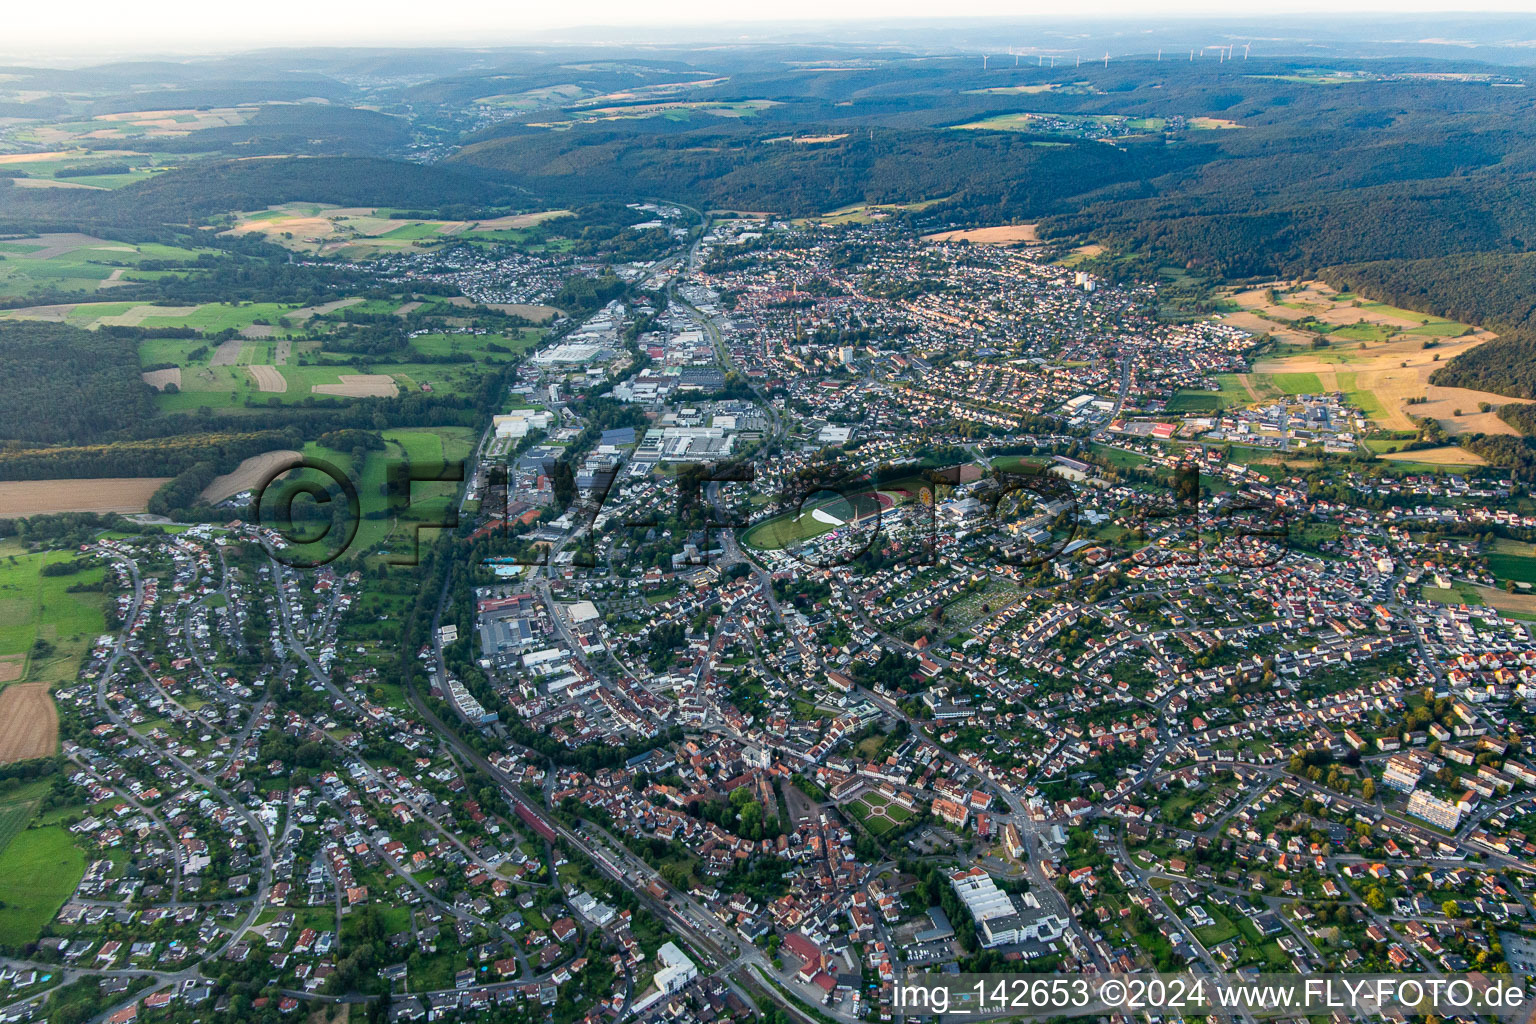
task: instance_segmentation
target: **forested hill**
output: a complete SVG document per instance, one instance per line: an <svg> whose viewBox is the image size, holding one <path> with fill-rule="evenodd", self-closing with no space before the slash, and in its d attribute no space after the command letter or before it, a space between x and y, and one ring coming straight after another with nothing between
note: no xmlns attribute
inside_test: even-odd
<svg viewBox="0 0 1536 1024"><path fill-rule="evenodd" d="M188 226L234 211L260 209L285 202L304 201L349 206L384 206L431 209L480 208L507 201L508 189L478 179L470 168L455 170L371 157L319 157L240 160L194 164L118 190L34 189L9 188L0 193L0 229L28 230L51 226L146 228L169 224Z"/></svg>
<svg viewBox="0 0 1536 1024"><path fill-rule="evenodd" d="M715 207L774 211L796 216L816 214L857 202L905 203L952 196L955 210L966 219L1060 211L1068 198L1097 189L1148 178L1199 162L1200 150L1168 151L1159 141L1141 140L1117 148L1098 144L1066 145L1026 133L872 128L811 146L774 142L784 128L710 126L679 133L610 128L563 132L529 132L471 143L450 165L492 170L509 183L563 203L586 197L667 196ZM798 129L829 138L840 133L822 125Z"/></svg>
<svg viewBox="0 0 1536 1024"><path fill-rule="evenodd" d="M36 442L83 442L154 415L152 389L142 381L135 342L102 331L92 332L63 324L31 321L0 322L0 365L6 370L6 386L0 389L0 439Z"/></svg>
<svg viewBox="0 0 1536 1024"><path fill-rule="evenodd" d="M1481 253L1440 256L1430 259L1377 261L1330 267L1323 271L1322 278L1333 287L1360 291L1390 304L1484 326L1497 331L1536 327L1536 253Z"/></svg>

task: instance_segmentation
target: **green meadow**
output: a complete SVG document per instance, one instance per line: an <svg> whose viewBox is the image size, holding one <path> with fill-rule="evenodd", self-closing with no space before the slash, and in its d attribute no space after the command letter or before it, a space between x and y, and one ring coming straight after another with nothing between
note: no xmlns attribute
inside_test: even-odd
<svg viewBox="0 0 1536 1024"><path fill-rule="evenodd" d="M20 946L36 940L84 876L86 859L63 826L56 825L21 830L0 853L0 905L5 909L0 915L0 946Z"/></svg>
<svg viewBox="0 0 1536 1024"><path fill-rule="evenodd" d="M411 552L415 523L441 519L457 499L461 486L458 482L417 482L411 485L409 504L398 517L389 505L387 488L390 467L407 461L414 469L430 472L448 462L468 458L478 440L477 432L467 427L431 427L384 430L385 450L369 452L360 464L347 452L340 452L312 442L304 447L304 455L330 464L347 476L357 491L361 520L346 557L350 559L387 553L403 556ZM324 475L306 470L294 477L325 483ZM431 544L432 532L423 531L422 544ZM318 554L326 546L321 540L310 553Z"/></svg>
<svg viewBox="0 0 1536 1024"><path fill-rule="evenodd" d="M0 545L0 658L13 663L19 658L26 662L21 681L65 682L75 679L81 659L97 637L106 631L104 594L97 592L69 593L70 586L99 583L105 575L106 567L98 565L69 575L43 576L43 565L71 561L77 557L73 552L28 553L15 543ZM48 646L38 647L39 640Z"/></svg>
<svg viewBox="0 0 1536 1024"><path fill-rule="evenodd" d="M49 235L32 238L15 239L0 243L0 297L15 298L39 292L108 293L121 282L130 283L154 280L173 272L165 270L146 270L139 267L146 261L189 263L196 260L199 252L190 249L153 243L132 244L86 237Z"/></svg>

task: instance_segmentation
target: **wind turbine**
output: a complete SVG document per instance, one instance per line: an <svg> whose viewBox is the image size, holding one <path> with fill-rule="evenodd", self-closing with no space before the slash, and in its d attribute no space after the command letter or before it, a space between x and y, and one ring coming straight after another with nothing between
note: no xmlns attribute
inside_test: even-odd
<svg viewBox="0 0 1536 1024"><path fill-rule="evenodd" d="M1107 51L1106 52L1103 58L1104 66L1107 70L1108 61L1109 63L1110 56Z"/></svg>
<svg viewBox="0 0 1536 1024"><path fill-rule="evenodd" d="M1251 46L1251 42L1249 43L1245 43L1245 55L1244 59L1247 60L1249 52Z"/></svg>
<svg viewBox="0 0 1536 1024"><path fill-rule="evenodd" d="M987 55L983 55L983 60L984 72L987 68L988 64L988 59L989 59Z"/></svg>

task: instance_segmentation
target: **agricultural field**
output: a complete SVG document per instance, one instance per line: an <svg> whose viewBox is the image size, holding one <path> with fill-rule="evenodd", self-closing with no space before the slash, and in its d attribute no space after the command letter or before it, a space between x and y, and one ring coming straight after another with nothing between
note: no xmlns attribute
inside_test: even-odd
<svg viewBox="0 0 1536 1024"><path fill-rule="evenodd" d="M1208 131L1234 129L1242 126L1232 121L1207 117L1171 118L1152 116L1143 117L1114 114L1076 114L1045 112L1015 112L990 116L979 120L952 126L957 129L1025 132L1079 138L1126 137L1177 130L1181 127L1197 131Z"/></svg>
<svg viewBox="0 0 1536 1024"><path fill-rule="evenodd" d="M662 118L670 121L685 122L694 120L700 116L737 119L754 117L762 111L781 104L764 98L732 101L673 101L580 108L566 111L561 118L538 122L529 122L529 127L557 130L567 130L576 125L597 122Z"/></svg>
<svg viewBox="0 0 1536 1024"><path fill-rule="evenodd" d="M1488 556L1489 568L1499 580L1512 580L1518 583L1536 584L1536 545L1508 538L1497 538L1493 544L1493 549Z"/></svg>
<svg viewBox="0 0 1536 1024"><path fill-rule="evenodd" d="M25 127L9 135L7 141L14 145L58 151L61 156L88 140L95 145L121 140L124 149L143 149L146 143L152 149L154 139L180 139L204 129L236 126L248 122L261 108L252 105L186 109L145 110L102 114L92 118L55 121Z"/></svg>
<svg viewBox="0 0 1536 1024"><path fill-rule="evenodd" d="M70 552L29 553L12 541L0 546L0 667L9 678L0 681L53 683L74 680L82 656L94 640L106 630L105 597L97 591L69 592L70 586L96 584L104 578L105 568L97 565L64 575L42 575L44 565L72 562L76 556Z"/></svg>
<svg viewBox="0 0 1536 1024"><path fill-rule="evenodd" d="M45 480L0 481L0 519L66 512L133 513L145 511L149 499L169 477L130 477L126 478L77 478Z"/></svg>
<svg viewBox="0 0 1536 1024"><path fill-rule="evenodd" d="M1422 449L1379 453L1379 458L1390 462L1413 463L1435 467L1474 467L1488 464L1485 459L1473 452L1458 446L1451 445Z"/></svg>
<svg viewBox="0 0 1536 1024"><path fill-rule="evenodd" d="M0 915L0 945L19 946L36 940L44 926L52 920L84 875L86 858L61 824L23 830L0 853L0 903L6 911Z"/></svg>
<svg viewBox="0 0 1536 1024"><path fill-rule="evenodd" d="M317 204L291 203L264 210L238 214L235 224L224 233L234 235L259 234L269 241L301 253L362 258L411 249L430 248L453 241L476 240L517 241L523 236L516 234L546 221L571 215L569 210L551 210L505 216L481 221L405 219L392 217L393 211L369 207L344 208Z"/></svg>
<svg viewBox="0 0 1536 1024"><path fill-rule="evenodd" d="M942 199L930 199L904 204L897 203L879 204L855 203L828 212L813 220L818 223L829 225L858 224L868 224L884 219L894 212L907 211L919 211L942 201Z"/></svg>
<svg viewBox="0 0 1536 1024"><path fill-rule="evenodd" d="M1427 381L1432 372L1458 355L1493 338L1494 334L1451 321L1339 293L1315 282L1297 282L1281 290L1255 289L1235 292L1230 299L1240 308L1222 315L1223 321L1257 333L1268 333L1277 343L1273 351L1256 361L1249 378L1256 386L1261 382L1283 393L1340 392L1382 429L1402 431L1415 429L1411 417L1435 418L1448 433L1515 433L1494 411L1480 412L1480 403L1503 404L1513 399L1468 389L1432 386Z"/></svg>
<svg viewBox="0 0 1536 1024"><path fill-rule="evenodd" d="M17 188L64 188L115 189L144 180L167 170L186 157L179 155L159 154L128 149L90 150L77 147L63 150L0 155L0 178L10 178Z"/></svg>
<svg viewBox="0 0 1536 1024"><path fill-rule="evenodd" d="M13 683L0 690L0 764L52 756L58 749L58 717L46 682Z"/></svg>
<svg viewBox="0 0 1536 1024"><path fill-rule="evenodd" d="M1039 238L1036 224L1016 224L1009 225L948 231L923 236L926 241L968 241L975 244L1008 245L1023 242L1038 242Z"/></svg>
<svg viewBox="0 0 1536 1024"><path fill-rule="evenodd" d="M512 328L500 335L432 334L416 337L394 360L364 363L349 354L323 351L323 335L312 337L324 327L313 319L344 307L370 313L367 302L342 300L324 307L297 308L273 304L209 305L165 319L147 318L146 326L197 326L206 331L240 326L242 336L217 344L195 338L150 338L140 343L140 365L150 368L176 363L175 369L146 371L145 380L158 388L157 407L164 412L192 411L202 407L235 411L304 401L312 396L389 397L407 389L446 394L474 392L487 369L507 362L536 345L544 333L538 328ZM428 362L446 356L466 356L463 362ZM292 326L300 318L311 327L307 332ZM390 313L404 303L382 302Z"/></svg>
<svg viewBox="0 0 1536 1024"><path fill-rule="evenodd" d="M1100 131L1124 135L1162 131L1167 125L1166 119L1159 117L1134 118L1121 115L1086 115L1031 112L1018 112L995 115L976 121L953 126L957 129L1030 132L1085 137Z"/></svg>
<svg viewBox="0 0 1536 1024"><path fill-rule="evenodd" d="M198 257L196 250L153 243L130 243L106 240L79 233L53 233L26 237L13 237L0 242L0 297L21 297L40 291L100 293L128 284L152 280L175 272L166 270L143 270L138 267L146 261L190 262ZM38 313L36 319L68 319L60 312L55 314Z"/></svg>

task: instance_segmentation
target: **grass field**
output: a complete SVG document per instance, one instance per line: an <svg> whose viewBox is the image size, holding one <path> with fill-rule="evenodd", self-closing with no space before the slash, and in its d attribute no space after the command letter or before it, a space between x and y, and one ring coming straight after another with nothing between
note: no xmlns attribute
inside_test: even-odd
<svg viewBox="0 0 1536 1024"><path fill-rule="evenodd" d="M26 665L19 681L56 683L75 679L81 658L95 638L105 631L104 596L98 593L68 593L68 588L75 584L100 582L105 572L104 567L93 567L71 575L42 576L43 565L73 560L74 554L64 552L28 553L12 542L0 546L0 657L24 656ZM45 654L36 648L38 640L46 642L53 649Z"/></svg>
<svg viewBox="0 0 1536 1024"><path fill-rule="evenodd" d="M0 915L0 945L19 946L36 940L43 929L59 910L83 877L86 861L85 855L75 846L69 833L60 824L21 831L0 854L0 904L6 909Z"/></svg>
<svg viewBox="0 0 1536 1024"><path fill-rule="evenodd" d="M1285 395L1310 394L1316 395L1323 392L1323 386L1317 374L1304 372L1287 372L1268 375L1273 384Z"/></svg>
<svg viewBox="0 0 1536 1024"><path fill-rule="evenodd" d="M1499 580L1511 580L1536 584L1536 545L1507 538L1499 538L1494 541L1493 549L1488 556L1489 568Z"/></svg>
<svg viewBox="0 0 1536 1024"><path fill-rule="evenodd" d="M34 814L39 802L35 800L12 800L0 805L0 855L2 855L11 842L24 830Z"/></svg>
<svg viewBox="0 0 1536 1024"><path fill-rule="evenodd" d="M48 234L0 243L0 297L22 297L41 290L82 293L82 298L94 293L109 294L111 289L122 284L152 280L174 272L166 270L139 270L139 265L146 261L191 262L199 255L194 250L153 243L130 243L106 240L83 234Z"/></svg>
<svg viewBox="0 0 1536 1024"><path fill-rule="evenodd" d="M878 837L895 828L912 817L912 812L874 792L867 792L844 807L873 835Z"/></svg>
<svg viewBox="0 0 1536 1024"><path fill-rule="evenodd" d="M473 429L458 427L393 429L383 432L387 447L383 452L370 452L361 467L355 465L349 454L330 450L312 442L304 448L304 455L330 463L349 477L358 493L361 517L356 535L345 557L352 559L375 553L405 556L410 552L415 531L411 523L441 518L450 501L456 496L461 485L450 482L418 482L412 485L407 516L392 517L385 490L390 465L408 460L412 466L434 470L446 461L467 458L478 438ZM307 472L297 475L324 483L324 477ZM434 534L423 530L421 543L429 545ZM324 549L322 541L310 553Z"/></svg>
<svg viewBox="0 0 1536 1024"><path fill-rule="evenodd" d="M1224 406L1221 393L1215 392L1182 391L1170 398L1166 406L1166 411L1171 414L1190 414L1199 415L1219 412Z"/></svg>

